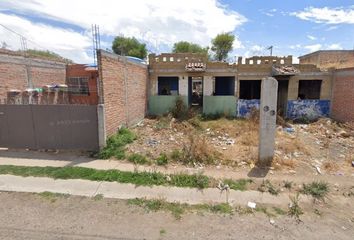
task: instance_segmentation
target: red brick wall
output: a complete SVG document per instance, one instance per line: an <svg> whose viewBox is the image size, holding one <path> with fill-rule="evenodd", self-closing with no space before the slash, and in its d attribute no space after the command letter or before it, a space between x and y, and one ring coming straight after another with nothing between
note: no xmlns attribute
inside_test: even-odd
<svg viewBox="0 0 354 240"><path fill-rule="evenodd" d="M15 56L4 54L0 54L0 100L6 99L7 91L12 89L25 90L28 86L26 68L26 62L31 64L30 70L32 82L34 87L41 87L44 85L54 83L65 84L66 68L64 63L53 62L45 60L33 59L29 61L20 56Z"/></svg>
<svg viewBox="0 0 354 240"><path fill-rule="evenodd" d="M103 101L105 109L105 124L107 136L109 136L117 132L120 126L125 125L133 125L145 117L147 101L147 91L148 71L146 65L129 62L123 57L103 51L99 51L98 55L99 71L102 91L103 93Z"/></svg>
<svg viewBox="0 0 354 240"><path fill-rule="evenodd" d="M333 88L332 107L332 111L331 113L333 118L339 121L344 122L354 122L354 68L349 68L345 69L336 70L334 74Z"/></svg>
<svg viewBox="0 0 354 240"><path fill-rule="evenodd" d="M85 104L94 105L98 104L97 80L98 75L98 71L96 70L89 70L92 68L87 68L86 65L82 64L74 64L72 65L68 65L66 70L67 78L68 79L71 77L86 77L90 80L88 81L89 91L89 95L81 95L69 94L69 100L71 104Z"/></svg>

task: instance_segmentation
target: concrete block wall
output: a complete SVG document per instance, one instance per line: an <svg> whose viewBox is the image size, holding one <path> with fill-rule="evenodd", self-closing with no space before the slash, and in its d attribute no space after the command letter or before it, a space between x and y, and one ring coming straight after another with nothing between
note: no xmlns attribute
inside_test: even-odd
<svg viewBox="0 0 354 240"><path fill-rule="evenodd" d="M113 54L100 50L98 53L100 97L100 103L104 103L105 127L107 136L114 134L122 126L129 126L135 124L144 118L147 110L147 92L148 70L146 65L137 63L130 62L124 57Z"/></svg>
<svg viewBox="0 0 354 240"><path fill-rule="evenodd" d="M331 112L331 117L338 121L345 122L354 122L354 68L349 68L347 69L336 70L334 74L333 87L332 107Z"/></svg>
<svg viewBox="0 0 354 240"><path fill-rule="evenodd" d="M22 56L11 55L0 53L0 99L5 99L8 91L12 89L24 90L30 87L28 80L27 70L31 71L29 75L33 85L33 87L41 87L44 85L55 83L58 84L65 84L66 78L66 64L64 63L45 60L39 59L33 59L25 58Z"/></svg>

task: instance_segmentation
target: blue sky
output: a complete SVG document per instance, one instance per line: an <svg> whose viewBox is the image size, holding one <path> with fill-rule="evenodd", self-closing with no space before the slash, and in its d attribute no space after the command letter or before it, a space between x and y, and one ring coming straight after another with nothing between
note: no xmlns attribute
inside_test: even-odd
<svg viewBox="0 0 354 240"><path fill-rule="evenodd" d="M346 0L248 0L180 0L176 1L156 0L145 1L141 0L120 1L114 0L14 0L0 0L0 23L5 26L23 35L28 39L27 44L29 48L45 49L53 51L80 63L92 63L92 42L90 30L92 24L99 24L101 33L102 48L110 48L113 38L118 35L133 36L146 43L150 52L169 52L174 42L184 40L194 42L206 46L210 44L211 39L221 32L233 32L237 38L234 44L234 49L230 55L230 61L236 56L269 55L267 47L273 45L273 55L292 55L296 57L314 51L322 49L354 49L354 1ZM0 43L8 48L16 50L20 47L20 37L0 26Z"/></svg>

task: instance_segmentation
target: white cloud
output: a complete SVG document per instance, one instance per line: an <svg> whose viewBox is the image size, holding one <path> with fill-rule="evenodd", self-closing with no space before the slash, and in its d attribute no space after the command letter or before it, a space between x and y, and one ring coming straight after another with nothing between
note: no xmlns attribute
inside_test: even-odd
<svg viewBox="0 0 354 240"><path fill-rule="evenodd" d="M343 48L340 44L336 43L335 44L331 44L327 46L327 49L332 50L342 50Z"/></svg>
<svg viewBox="0 0 354 240"><path fill-rule="evenodd" d="M333 24L354 24L354 6L350 6L352 7L343 8L345 7L331 8L326 7L320 8L310 7L306 8L302 11L296 12L291 13L290 15L295 16L301 19L310 21L318 23Z"/></svg>
<svg viewBox="0 0 354 240"><path fill-rule="evenodd" d="M316 40L317 38L316 37L311 35L307 35L307 37L311 40Z"/></svg>
<svg viewBox="0 0 354 240"><path fill-rule="evenodd" d="M297 49L302 48L302 45L301 44L297 44L295 45L290 45L290 49Z"/></svg>
<svg viewBox="0 0 354 240"><path fill-rule="evenodd" d="M321 49L322 50L341 50L344 48L338 43L336 43L324 45L317 43L319 44L308 45L303 47L306 49L310 52L312 52L317 51Z"/></svg>
<svg viewBox="0 0 354 240"><path fill-rule="evenodd" d="M65 57L77 61L82 61L86 62L91 60L86 51L91 48L91 40L87 34L83 33L78 33L67 29L57 28L43 24L33 23L25 19L15 16L0 13L0 22L7 27L24 36L31 41L27 41L27 48L31 49L50 50L60 54ZM0 26L0 41L6 43L10 49L15 50L21 49L21 41L19 36L11 32Z"/></svg>
<svg viewBox="0 0 354 240"><path fill-rule="evenodd" d="M277 11L277 9L273 8L274 9L267 10L261 9L260 11L261 13L266 15L270 17L273 17Z"/></svg>
<svg viewBox="0 0 354 240"><path fill-rule="evenodd" d="M245 17L234 11L228 9L217 0L181 0L177 1L155 0L146 1L132 0L127 1L105 0L98 1L94 0L51 0L53 1L43 0L22 1L20 0L2 0L0 4L0 8L10 9L21 12L25 14L35 14L42 17L76 25L84 29L90 29L91 24L99 24L101 34L109 36L123 35L128 36L134 36L147 42L151 45L156 47L161 44L171 46L174 42L182 40L194 42L205 46L209 45L211 39L221 32L232 32L238 27L248 20ZM235 39L234 48L241 48L242 44L239 39ZM42 36L47 34L43 31Z"/></svg>
<svg viewBox="0 0 354 240"><path fill-rule="evenodd" d="M304 46L304 48L309 50L310 52L314 52L320 50L322 46L321 44L312 44L314 45L310 45Z"/></svg>

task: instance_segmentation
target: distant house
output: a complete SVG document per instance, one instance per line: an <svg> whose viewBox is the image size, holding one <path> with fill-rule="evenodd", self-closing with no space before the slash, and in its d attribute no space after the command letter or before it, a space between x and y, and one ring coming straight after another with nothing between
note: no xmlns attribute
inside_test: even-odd
<svg viewBox="0 0 354 240"><path fill-rule="evenodd" d="M68 85L69 101L72 104L84 104L93 105L98 104L97 79L98 77L98 71L97 66L88 65L82 64L71 64L67 65L66 72L66 84Z"/></svg>

